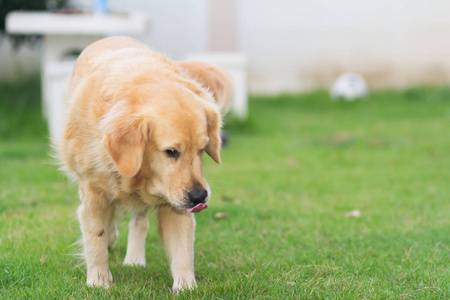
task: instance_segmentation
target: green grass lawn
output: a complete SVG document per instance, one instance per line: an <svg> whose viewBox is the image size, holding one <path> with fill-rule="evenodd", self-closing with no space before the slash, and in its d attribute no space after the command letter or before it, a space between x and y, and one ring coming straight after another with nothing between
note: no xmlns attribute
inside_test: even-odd
<svg viewBox="0 0 450 300"><path fill-rule="evenodd" d="M351 103L331 103L326 92L274 97L251 98L249 122L228 121L226 128L232 139L222 153L222 165L215 165L210 158L205 158L205 172L213 191L210 208L197 215L195 267L199 286L197 290L179 295L177 299L410 299L449 299L450 292L450 88L422 88L403 91L375 92L368 100ZM151 227L147 241L147 268L134 268L121 266L126 251L127 217L119 223L120 235L117 245L110 253L110 266L114 279L114 286L108 290L85 287L85 269L75 255L80 234L75 212L78 205L77 188L60 173L49 155L45 123L40 114L38 80L16 86L0 85L0 299L140 299L144 298L171 299L172 280L157 231L154 212L149 215ZM359 209L361 217L348 217L345 213ZM229 214L224 218L214 218L218 212Z"/></svg>

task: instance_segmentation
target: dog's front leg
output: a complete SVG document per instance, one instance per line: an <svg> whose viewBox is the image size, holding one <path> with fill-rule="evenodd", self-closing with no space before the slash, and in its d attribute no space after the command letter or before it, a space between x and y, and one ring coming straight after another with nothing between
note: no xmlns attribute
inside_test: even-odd
<svg viewBox="0 0 450 300"><path fill-rule="evenodd" d="M147 216L147 209L143 210L145 211L134 212L132 217L129 223L129 229L127 249L126 255L123 264L126 265L146 266L145 253L145 242L147 235L149 224Z"/></svg>
<svg viewBox="0 0 450 300"><path fill-rule="evenodd" d="M173 286L173 290L175 293L185 288L192 289L196 287L196 284L194 272L194 238L195 222L193 214L185 211L178 211L172 208L165 206L159 208L158 214L159 222L159 229L170 265L172 275L174 281Z"/></svg>
<svg viewBox="0 0 450 300"><path fill-rule="evenodd" d="M78 209L77 213L81 228L84 248L84 255L87 267L87 286L99 286L108 288L112 281L112 276L109 269L108 262L108 244L114 216L114 207L101 195L93 191L88 187L83 187L80 182L80 196L82 203Z"/></svg>

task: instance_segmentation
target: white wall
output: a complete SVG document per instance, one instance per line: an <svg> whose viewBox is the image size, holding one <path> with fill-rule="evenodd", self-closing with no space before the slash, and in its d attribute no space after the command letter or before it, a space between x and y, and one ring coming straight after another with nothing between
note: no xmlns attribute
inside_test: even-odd
<svg viewBox="0 0 450 300"><path fill-rule="evenodd" d="M370 1L352 0L328 1L324 0L308 1L284 0L280 1L260 0L246 0L238 2L238 18L239 48L249 56L250 88L252 92L263 93L277 93L283 91L294 91L321 86L328 86L340 72L350 70L360 72L367 78L371 87L402 86L410 84L431 82L436 83L450 82L450 1L440 0L425 1L415 0L384 0Z"/></svg>
<svg viewBox="0 0 450 300"><path fill-rule="evenodd" d="M322 86L328 86L341 71L360 71L368 79L370 87L401 86L420 83L445 83L450 81L450 0L422 0L342 0L338 1L326 0L235 0L236 32L236 49L247 54L249 65L249 85L251 93L274 93L296 91ZM175 59L182 58L185 53L204 51L209 48L208 11L209 2L222 0L197 0L193 1L175 0L110 0L110 6L114 9L135 9L148 13L151 19L151 29L147 35L137 37L155 49ZM28 69L37 68L36 54L28 53L25 63L0 46L0 79L11 77L5 65ZM77 0L88 4L90 0ZM11 57L16 57L14 64Z"/></svg>
<svg viewBox="0 0 450 300"><path fill-rule="evenodd" d="M149 45L154 49L164 53L174 59L179 59L184 57L187 52L192 52L205 51L208 46L208 29L207 0L197 0L193 1L177 0L113 0L109 2L112 9L123 10L132 9L147 13L150 18L150 29L149 34L135 37Z"/></svg>

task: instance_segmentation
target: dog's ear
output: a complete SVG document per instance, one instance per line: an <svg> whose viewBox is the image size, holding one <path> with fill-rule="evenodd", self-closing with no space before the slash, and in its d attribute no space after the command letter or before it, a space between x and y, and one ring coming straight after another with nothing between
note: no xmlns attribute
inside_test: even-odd
<svg viewBox="0 0 450 300"><path fill-rule="evenodd" d="M208 155L217 163L220 164L221 162L220 154L221 144L220 129L221 131L222 122L221 115L217 108L210 102L205 111L207 120L207 128L208 132L209 142L205 150Z"/></svg>
<svg viewBox="0 0 450 300"><path fill-rule="evenodd" d="M200 83L211 91L215 100L218 104L222 113L226 113L229 108L231 94L233 93L233 85L230 76L225 71L214 65L209 63L198 61L180 61L176 63L193 79Z"/></svg>
<svg viewBox="0 0 450 300"><path fill-rule="evenodd" d="M108 113L103 120L101 124L103 131L103 137L102 142L107 152L112 159L118 171L122 176L129 177L135 176L140 170L146 143L149 135L149 125L143 118L136 113L131 112L123 105L118 102Z"/></svg>

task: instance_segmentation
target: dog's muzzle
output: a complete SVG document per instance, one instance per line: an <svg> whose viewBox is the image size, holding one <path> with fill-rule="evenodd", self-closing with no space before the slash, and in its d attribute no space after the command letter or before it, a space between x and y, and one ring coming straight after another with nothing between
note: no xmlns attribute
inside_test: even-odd
<svg viewBox="0 0 450 300"><path fill-rule="evenodd" d="M200 189L196 189L189 192L188 193L188 207L191 207L186 210L189 212L195 212L193 213L199 212L208 207L205 203L207 199L208 195L207 189L201 188Z"/></svg>

